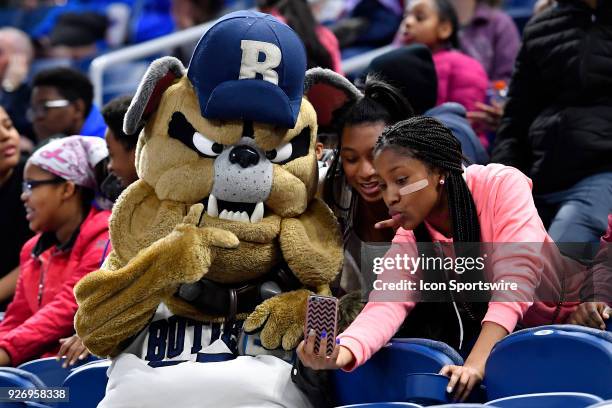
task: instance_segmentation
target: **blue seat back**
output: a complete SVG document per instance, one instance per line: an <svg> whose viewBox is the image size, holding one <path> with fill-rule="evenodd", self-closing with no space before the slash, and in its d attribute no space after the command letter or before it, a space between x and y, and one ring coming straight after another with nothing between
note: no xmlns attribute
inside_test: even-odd
<svg viewBox="0 0 612 408"><path fill-rule="evenodd" d="M463 364L463 360L457 352L444 343L423 339L392 339L391 343L380 350L364 365L349 373L338 370L334 372L334 384L337 404L350 404L395 401L406 401L406 375L420 373L438 373L442 367L448 364Z"/></svg>
<svg viewBox="0 0 612 408"><path fill-rule="evenodd" d="M65 379L71 372L71 368L62 368L62 361L58 361L53 357L48 357L27 362L19 366L18 368L36 375L47 387L57 387L61 386Z"/></svg>
<svg viewBox="0 0 612 408"><path fill-rule="evenodd" d="M489 406L494 406L500 408L555 408L559 407L568 408L585 408L595 403L601 402L602 399L593 395L584 393L562 392L555 392L553 393L543 393L523 395L519 395L493 400L484 405Z"/></svg>
<svg viewBox="0 0 612 408"><path fill-rule="evenodd" d="M487 362L485 383L489 400L522 394L558 392L575 392L593 394L605 399L612 398L612 333L573 325L554 325L522 330L509 335L495 346Z"/></svg>
<svg viewBox="0 0 612 408"><path fill-rule="evenodd" d="M75 369L64 381L63 387L69 387L69 396L70 402L62 405L63 408L95 408L104 397L108 380L107 371L110 364L110 360L100 360L85 364Z"/></svg>

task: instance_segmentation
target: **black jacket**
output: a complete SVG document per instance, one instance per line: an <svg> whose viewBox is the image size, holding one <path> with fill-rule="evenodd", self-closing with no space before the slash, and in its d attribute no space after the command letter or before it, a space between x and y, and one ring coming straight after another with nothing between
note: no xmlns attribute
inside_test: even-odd
<svg viewBox="0 0 612 408"><path fill-rule="evenodd" d="M535 194L558 191L568 188L587 176L605 171L612 171L612 0L600 0L597 10L590 9L579 0L566 0L532 19L524 30L522 47L519 53L509 89L509 97L492 155L492 161L517 167L533 179Z"/></svg>

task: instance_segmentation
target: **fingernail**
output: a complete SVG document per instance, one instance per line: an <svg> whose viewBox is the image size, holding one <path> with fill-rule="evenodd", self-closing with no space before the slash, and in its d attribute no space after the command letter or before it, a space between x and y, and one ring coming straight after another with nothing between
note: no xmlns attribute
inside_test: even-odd
<svg viewBox="0 0 612 408"><path fill-rule="evenodd" d="M82 355L78 357L79 360L83 360L85 357L86 356L82 356Z"/></svg>
<svg viewBox="0 0 612 408"><path fill-rule="evenodd" d="M323 338L321 339L326 338L327 335L326 330L323 330L321 333L321 338Z"/></svg>
<svg viewBox="0 0 612 408"><path fill-rule="evenodd" d="M316 334L314 329L311 328L309 332L308 333L309 336L315 336L315 334Z"/></svg>
<svg viewBox="0 0 612 408"><path fill-rule="evenodd" d="M453 390L452 387L448 386L446 389L446 392L450 394L452 391Z"/></svg>
<svg viewBox="0 0 612 408"><path fill-rule="evenodd" d="M336 344L340 344L340 338L336 338Z"/></svg>

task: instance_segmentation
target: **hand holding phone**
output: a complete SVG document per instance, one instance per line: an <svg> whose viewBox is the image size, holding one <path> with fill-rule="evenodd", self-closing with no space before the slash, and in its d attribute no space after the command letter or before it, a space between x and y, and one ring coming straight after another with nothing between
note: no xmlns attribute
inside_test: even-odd
<svg viewBox="0 0 612 408"><path fill-rule="evenodd" d="M334 297L323 296L319 295L310 295L308 299L305 330L305 339L312 330L315 337L314 352L318 354L322 336L324 333L326 340L326 356L330 356L333 352L335 345L338 305L338 299Z"/></svg>

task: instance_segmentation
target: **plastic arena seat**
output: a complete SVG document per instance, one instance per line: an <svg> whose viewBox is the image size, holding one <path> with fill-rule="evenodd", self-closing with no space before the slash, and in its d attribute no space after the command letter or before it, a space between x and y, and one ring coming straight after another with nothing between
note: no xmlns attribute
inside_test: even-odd
<svg viewBox="0 0 612 408"><path fill-rule="evenodd" d="M37 376L29 372L17 368L7 367L2 367L0 370L0 387L36 388L44 387L45 385Z"/></svg>
<svg viewBox="0 0 612 408"><path fill-rule="evenodd" d="M357 404L341 406L336 408L398 408L403 407L422 408L422 406L417 404L412 403L400 402L389 402L385 403L373 403Z"/></svg>
<svg viewBox="0 0 612 408"><path fill-rule="evenodd" d="M438 373L442 367L449 364L462 365L463 360L456 351L444 343L425 339L392 339L388 345L384 347L362 366L349 373L340 370L334 371L333 376L337 402L344 405L394 401L407 401L407 374Z"/></svg>
<svg viewBox="0 0 612 408"><path fill-rule="evenodd" d="M69 388L69 402L61 405L62 408L95 408L104 397L108 380L107 375L107 371L111 363L110 360L98 360L83 365L74 369L72 373L67 377L62 386Z"/></svg>
<svg viewBox="0 0 612 408"><path fill-rule="evenodd" d="M562 392L588 393L604 399L612 399L612 333L580 326L568 325L553 325L522 330L514 333L501 340L494 348L487 362L484 382L487 389L487 396L489 401L496 399L523 394Z"/></svg>
<svg viewBox="0 0 612 408"><path fill-rule="evenodd" d="M494 406L500 408L555 408L559 407L568 408L585 408L595 403L602 402L602 399L594 395L584 393L564 392L555 392L551 393L542 393L511 396L491 401L485 404L485 406Z"/></svg>
<svg viewBox="0 0 612 408"><path fill-rule="evenodd" d="M68 375L76 368L90 361L98 360L97 358L91 356L84 360L77 362L74 366L66 368L62 367L62 361L58 361L53 357L43 358L27 362L17 367L20 369L36 375L47 387L60 387Z"/></svg>

